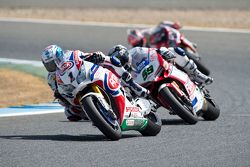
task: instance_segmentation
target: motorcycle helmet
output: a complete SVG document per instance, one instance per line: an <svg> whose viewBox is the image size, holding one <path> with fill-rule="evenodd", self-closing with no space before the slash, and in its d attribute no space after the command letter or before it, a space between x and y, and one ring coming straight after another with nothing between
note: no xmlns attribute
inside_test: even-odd
<svg viewBox="0 0 250 167"><path fill-rule="evenodd" d="M153 32L151 36L150 37L149 42L150 40L150 44L155 45L161 42L167 41L168 39L168 35L166 30L165 27L157 27Z"/></svg>
<svg viewBox="0 0 250 167"><path fill-rule="evenodd" d="M62 53L62 49L56 45L50 45L46 47L43 51L41 57L42 62L44 65L44 66L48 72L52 72L56 71L56 68L57 66L55 62L55 55L61 54Z"/></svg>
<svg viewBox="0 0 250 167"><path fill-rule="evenodd" d="M181 22L176 21L178 22L174 22L165 20L161 22L160 22L158 26L166 26L174 28L178 30L180 30L182 27L180 23Z"/></svg>
<svg viewBox="0 0 250 167"><path fill-rule="evenodd" d="M144 39L142 32L141 34L140 30L135 29L133 30L128 30L127 35L128 33L128 43L133 47L139 46L143 46L143 37Z"/></svg>
<svg viewBox="0 0 250 167"><path fill-rule="evenodd" d="M57 68L62 69L63 69L63 66L65 62L64 54L61 48L59 46L58 48L57 46L56 51L54 55L54 60L57 67Z"/></svg>
<svg viewBox="0 0 250 167"><path fill-rule="evenodd" d="M109 52L108 55L108 56L117 58L117 60L118 58L122 66L124 66L124 67L130 63L129 54L128 49L125 47L121 45L117 45L113 47L112 47Z"/></svg>

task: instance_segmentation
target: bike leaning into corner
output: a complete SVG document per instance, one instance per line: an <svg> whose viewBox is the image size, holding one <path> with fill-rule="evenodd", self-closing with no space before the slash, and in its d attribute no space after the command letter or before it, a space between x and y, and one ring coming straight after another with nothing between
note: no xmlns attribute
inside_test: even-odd
<svg viewBox="0 0 250 167"><path fill-rule="evenodd" d="M119 78L109 70L100 66L79 58L73 55L65 56L63 60L55 61L59 69L56 72L56 78L59 93L73 105L80 106L87 116L100 131L108 138L112 140L119 140L122 135L122 131L133 130L139 131L142 135L149 136L155 136L161 131L161 121L155 112L151 110L153 103L144 98L134 97L127 95L128 91L121 86Z"/></svg>
<svg viewBox="0 0 250 167"><path fill-rule="evenodd" d="M186 73L175 66L174 63L163 58L163 57L156 49L148 48L141 48L146 53L141 62L136 65L132 63L132 68L131 73L135 81L140 84L151 92L151 95L159 105L164 107L169 110L171 114L176 114L180 117L186 122L190 124L194 124L198 122L198 117L202 117L206 120L215 120L219 117L220 111L219 107L211 96L208 90L206 89L204 84L200 84L194 81L192 81Z"/></svg>

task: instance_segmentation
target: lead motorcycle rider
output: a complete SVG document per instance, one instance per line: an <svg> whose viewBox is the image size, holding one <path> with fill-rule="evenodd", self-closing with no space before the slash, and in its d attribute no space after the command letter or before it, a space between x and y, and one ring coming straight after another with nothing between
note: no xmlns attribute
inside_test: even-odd
<svg viewBox="0 0 250 167"><path fill-rule="evenodd" d="M160 54L165 60L169 61L173 61L184 70L189 76L192 81L194 81L199 84L204 84L208 85L212 83L214 79L210 77L205 75L198 70L196 64L186 56L184 51L180 48L178 47L174 48L170 48L162 47L159 49L154 48L136 47L129 50L125 47L121 45L117 45L110 49L110 50L108 54L112 58L116 57L116 59L119 59L121 63L124 68L130 72L132 71L139 72L144 66L145 61L143 61L148 59L148 57L152 54L149 52L156 52Z"/></svg>
<svg viewBox="0 0 250 167"><path fill-rule="evenodd" d="M179 31L181 27L181 26L178 22L162 21L156 27L143 29L134 29L128 30L128 42L132 47L136 47L138 46L143 47L158 48L162 47L162 42L169 41L168 46L169 47L176 47L175 44L176 43L175 39L178 33L177 31ZM170 33L165 33L167 32L164 30L166 30Z"/></svg>
<svg viewBox="0 0 250 167"><path fill-rule="evenodd" d="M157 26L153 28L143 29L141 30L137 29L133 29L128 31L128 43L133 47L144 47L155 48L159 49L162 47L172 47L174 48L179 46L176 46L176 39L179 33L180 32L178 32L181 27L178 23L175 23L167 21L163 21ZM209 75L209 70L201 64L195 58L191 58L187 56L183 56L182 53L181 54L177 54L175 55L177 64L181 64L180 67L184 66L183 62L189 62L190 65L194 66L200 70L204 73ZM200 64L195 65L195 61ZM183 69L186 71L187 73L187 69Z"/></svg>
<svg viewBox="0 0 250 167"><path fill-rule="evenodd" d="M79 105L71 105L75 104L74 99L59 93L58 88L58 83L60 81L56 75L62 71L63 66L65 62L69 57L69 56L73 56L81 62L80 66L84 71L84 61L88 61L96 64L100 64L104 63L105 56L101 51L90 53L85 53L79 50L67 50L63 51L59 46L55 45L48 45L44 50L41 56L41 59L45 67L48 72L48 78L47 76L48 83L50 87L54 93L55 98L59 99L60 104L65 107L64 113L69 121L78 121L82 119L88 119L87 117ZM122 79L124 85L128 87L138 96L147 97L149 93L146 89L141 86L133 81L131 74L127 72L124 68L119 68L119 70L115 72L117 76ZM123 67L119 59L114 58L110 60L112 64L119 67ZM113 97L117 105L119 105L119 98ZM79 72L79 78L84 78L84 76L80 76Z"/></svg>

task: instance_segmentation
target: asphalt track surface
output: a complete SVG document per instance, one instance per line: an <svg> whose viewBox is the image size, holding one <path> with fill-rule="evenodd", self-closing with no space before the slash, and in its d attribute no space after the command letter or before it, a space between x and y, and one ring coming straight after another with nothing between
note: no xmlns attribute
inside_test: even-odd
<svg viewBox="0 0 250 167"><path fill-rule="evenodd" d="M249 85L250 81L249 73L250 59L250 33L232 33L192 31L184 31L187 37L198 44L199 51L205 63L211 69L215 82L208 87L221 109L221 115L218 120L210 122L202 120L195 125L188 125L175 116L171 116L163 109L158 110L163 122L161 133L155 137L143 137L136 131L125 132L122 139L118 141L110 141L105 138L98 129L93 127L90 122L68 122L63 113L31 116L24 116L0 118L0 166L69 166L134 166L138 167L149 166L217 166L221 167L238 166L245 167L250 166L250 91ZM35 60L39 60L39 55L45 46L52 43L57 43L65 49L83 49L87 51L99 50L106 52L112 46L118 43L126 45L126 28L115 27L82 26L28 23L0 22L0 57Z"/></svg>
<svg viewBox="0 0 250 167"><path fill-rule="evenodd" d="M146 8L167 9L165 10L174 9L182 9L186 10L193 9L233 9L246 10L250 8L250 1L248 0L204 0L156 0L90 0L50 0L39 0L41 1L35 0L0 0L0 7L23 8L37 7L38 8L42 7L45 8L101 8L99 9L106 8L130 8L128 9L135 8L133 9L142 8Z"/></svg>

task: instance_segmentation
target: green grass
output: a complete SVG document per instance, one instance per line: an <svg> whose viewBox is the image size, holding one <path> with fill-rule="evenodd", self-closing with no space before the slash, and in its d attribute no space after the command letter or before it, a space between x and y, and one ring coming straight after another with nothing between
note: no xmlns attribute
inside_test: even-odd
<svg viewBox="0 0 250 167"><path fill-rule="evenodd" d="M18 64L17 66L17 64L5 63L0 63L0 68L11 69L13 70L20 71L31 74L35 76L37 76L43 79L46 79L47 75L48 72L47 72L45 68L32 66L33 65L29 65L21 64L23 65Z"/></svg>

